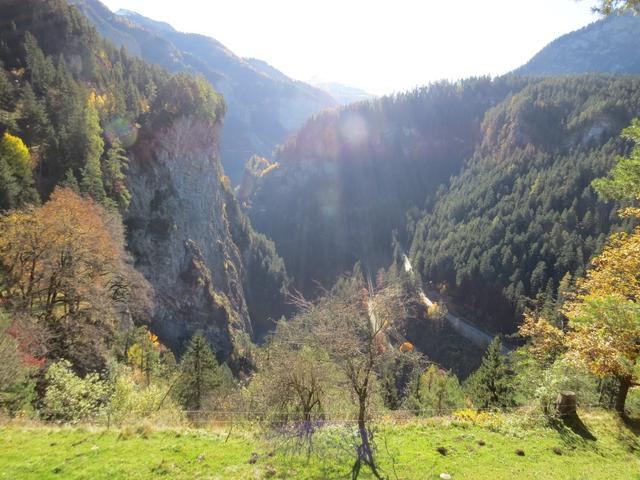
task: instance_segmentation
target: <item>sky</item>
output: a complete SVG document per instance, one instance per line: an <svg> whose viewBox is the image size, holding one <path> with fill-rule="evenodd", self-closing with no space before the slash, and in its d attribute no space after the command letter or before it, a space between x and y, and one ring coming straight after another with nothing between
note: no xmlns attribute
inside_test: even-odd
<svg viewBox="0 0 640 480"><path fill-rule="evenodd" d="M256 0L101 0L112 10L125 8L154 19L168 22L178 30L212 36L241 57L254 57L266 61L292 78L305 81L315 78L361 88L378 95L402 91L442 79L454 80L471 76L504 74L523 64L548 43L559 36L582 27L598 19L591 11L594 0Z"/></svg>

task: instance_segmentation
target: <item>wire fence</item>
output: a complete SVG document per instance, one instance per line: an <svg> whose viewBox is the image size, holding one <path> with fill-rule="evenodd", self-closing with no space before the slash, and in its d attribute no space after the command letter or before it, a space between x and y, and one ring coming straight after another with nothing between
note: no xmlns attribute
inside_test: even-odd
<svg viewBox="0 0 640 480"><path fill-rule="evenodd" d="M242 410L201 409L203 410L182 410L169 415L165 412L133 412L123 415L115 415L107 411L101 412L83 422L95 426L120 427L148 422L163 426L191 426L204 429L208 426L249 426L275 428L283 428L289 426L311 425L315 428L356 425L359 421L356 416L348 413L333 413L314 411L305 416L301 411L277 411L250 409ZM373 424L404 424L412 422L418 423L432 419L448 419L452 421L489 422L493 419L499 420L510 415L521 414L521 419L527 418L532 419L546 417L562 418L563 414L557 412L553 407L546 413L539 403L530 405L501 408L451 407L389 410L372 410L367 413L366 422ZM601 403L577 404L578 414L589 412L607 410Z"/></svg>

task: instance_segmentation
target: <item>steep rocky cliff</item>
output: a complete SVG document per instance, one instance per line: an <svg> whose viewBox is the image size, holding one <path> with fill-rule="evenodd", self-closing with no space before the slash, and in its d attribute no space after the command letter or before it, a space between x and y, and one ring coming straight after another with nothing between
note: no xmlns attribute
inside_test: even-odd
<svg viewBox="0 0 640 480"><path fill-rule="evenodd" d="M230 353L233 338L238 331L250 331L250 322L239 276L240 255L234 244L225 240L230 236L221 189L219 168L216 159L216 127L196 118L182 117L138 146L130 162L128 182L133 197L126 220L129 231L129 245L136 259L137 266L152 283L156 290L157 302L155 317L155 328L162 339L178 346L196 329L203 329L220 352Z"/></svg>
<svg viewBox="0 0 640 480"><path fill-rule="evenodd" d="M286 274L269 241L254 234L249 224L239 211L223 174L217 154L220 122L213 124L194 115L179 117L163 128L143 134L132 155L127 180L133 198L126 219L129 235L129 246L136 259L136 266L156 289L156 307L154 317L154 329L163 341L178 351L196 330L203 330L220 358L225 358L247 338L254 338L264 333L270 326L267 320L281 314ZM268 307L260 300L262 292L270 292Z"/></svg>
<svg viewBox="0 0 640 480"><path fill-rule="evenodd" d="M6 0L0 3L0 129L24 139L38 161L37 186L44 202L55 186L61 184L75 189L123 217L127 227L128 243L137 267L154 287L156 300L150 329L178 353L196 330L203 329L221 360L234 352L239 360L245 339L259 339L284 312L284 293L287 281L283 263L268 238L254 233L248 220L240 210L218 158L220 129L226 111L224 99L203 79L183 74L173 75L132 56L100 38L82 14L64 0ZM6 176L0 179L0 192L6 183ZM147 312L135 321L147 320Z"/></svg>

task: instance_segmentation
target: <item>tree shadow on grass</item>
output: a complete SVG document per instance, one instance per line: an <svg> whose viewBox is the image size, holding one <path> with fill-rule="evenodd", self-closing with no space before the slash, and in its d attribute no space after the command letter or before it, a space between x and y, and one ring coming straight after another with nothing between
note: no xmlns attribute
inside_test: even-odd
<svg viewBox="0 0 640 480"><path fill-rule="evenodd" d="M640 435L640 418L633 418L627 415L621 416L621 420L625 427L635 435L638 436Z"/></svg>
<svg viewBox="0 0 640 480"><path fill-rule="evenodd" d="M587 426L576 413L562 416L563 417L555 417L550 420L550 424L552 428L556 429L565 443L570 445L574 445L578 442L576 436L583 440L596 441L597 439L591 432Z"/></svg>

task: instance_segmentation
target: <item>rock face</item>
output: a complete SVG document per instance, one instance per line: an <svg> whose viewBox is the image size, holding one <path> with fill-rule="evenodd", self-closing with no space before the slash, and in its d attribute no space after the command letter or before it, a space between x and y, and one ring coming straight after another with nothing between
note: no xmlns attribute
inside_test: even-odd
<svg viewBox="0 0 640 480"><path fill-rule="evenodd" d="M128 228L129 246L136 259L136 266L152 284L156 291L156 307L154 315L154 329L163 341L178 351L197 329L202 329L220 357L224 358L232 352L238 336L244 333L251 335L252 328L242 283L243 273L242 254L233 240L226 211L227 198L217 154L219 125L211 125L203 120L183 117L174 121L166 128L141 139L132 156L127 177L132 199L126 222Z"/></svg>

